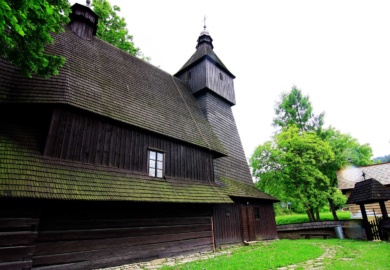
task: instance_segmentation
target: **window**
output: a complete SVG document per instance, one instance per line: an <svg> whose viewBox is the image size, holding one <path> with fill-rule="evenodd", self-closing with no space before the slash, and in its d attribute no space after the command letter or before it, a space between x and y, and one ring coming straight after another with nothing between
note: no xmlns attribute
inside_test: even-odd
<svg viewBox="0 0 390 270"><path fill-rule="evenodd" d="M259 207L254 207L254 216L256 220L260 219L260 214Z"/></svg>
<svg viewBox="0 0 390 270"><path fill-rule="evenodd" d="M220 71L219 76L220 80L223 80L223 76L221 72Z"/></svg>
<svg viewBox="0 0 390 270"><path fill-rule="evenodd" d="M148 165L149 176L160 178L163 178L164 164L164 153L162 152L157 151L153 150L149 150L149 161Z"/></svg>
<svg viewBox="0 0 390 270"><path fill-rule="evenodd" d="M187 74L187 81L191 79L191 72L190 70Z"/></svg>

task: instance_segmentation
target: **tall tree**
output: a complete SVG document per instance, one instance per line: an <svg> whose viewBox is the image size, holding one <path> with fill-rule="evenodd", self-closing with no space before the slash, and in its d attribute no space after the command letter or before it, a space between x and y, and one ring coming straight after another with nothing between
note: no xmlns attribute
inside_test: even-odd
<svg viewBox="0 0 390 270"><path fill-rule="evenodd" d="M59 68L63 66L65 59L62 57L44 53L44 47L49 44L54 43L51 34L58 33L63 31L63 26L68 22L70 7L67 0L0 0L0 57L20 67L23 73L30 77L36 75L43 77L49 77L53 75L57 75Z"/></svg>
<svg viewBox="0 0 390 270"><path fill-rule="evenodd" d="M133 40L133 36L128 33L127 25L124 18L119 16L116 12L120 12L120 7L115 5L111 6L108 0L95 0L92 2L94 11L99 17L98 23L97 36L102 39L115 46L132 55L137 56L149 62L150 58L149 57L145 57L139 48L135 46Z"/></svg>
<svg viewBox="0 0 390 270"><path fill-rule="evenodd" d="M302 91L293 86L292 90L288 93L283 93L281 97L281 101L276 103L275 112L276 116L273 121L273 126L281 128L290 126L291 125L295 125L302 131L308 131L312 130L316 131L321 129L323 124L324 112L316 116L313 113L313 109L308 96L303 96Z"/></svg>
<svg viewBox="0 0 390 270"><path fill-rule="evenodd" d="M338 219L335 208L334 199L341 197L337 189L337 179L336 172L346 165L349 164L360 166L371 164L372 149L368 144L360 145L357 140L348 135L343 134L333 128L322 129L323 124L324 112L317 116L313 115L313 109L308 96L304 96L301 91L294 86L290 92L282 94L281 99L276 105L275 110L276 116L273 121L273 125L279 129L279 134L277 134L274 140L287 129L292 126L296 126L300 132L314 131L317 135L318 139L329 146L334 157L326 162L312 164L317 170L321 171L322 175L327 177L329 183L328 190L324 191L327 196L329 205L335 219ZM275 174L274 168L289 167L291 171L295 164L280 163L279 157L281 149L273 147L277 143L267 143L257 148L251 160L253 169L256 174L261 173L261 182L257 185L262 189L274 187L278 185L271 178L278 180L284 177L279 174ZM281 199L289 191L284 190L274 194ZM319 219L319 208L311 209L316 211L316 218ZM271 179L272 185L270 185L268 179ZM310 211L311 213L308 212L309 217L314 211ZM263 161L263 165L259 164ZM305 153L301 152L302 156Z"/></svg>
<svg viewBox="0 0 390 270"><path fill-rule="evenodd" d="M329 206L335 220L338 220L334 202L334 197L339 197L337 186L338 185L336 172L346 166L350 164L357 166L364 166L372 164L371 158L372 156L372 148L367 144L362 145L354 138L348 134L343 134L339 131L331 127L322 130L320 136L324 141L328 142L335 156L334 160L325 164L321 167L321 171L329 178L331 189L331 196L329 199Z"/></svg>
<svg viewBox="0 0 390 270"><path fill-rule="evenodd" d="M274 142L268 142L257 148L250 160L254 175L259 181L259 185L261 189L287 202L291 202L295 205L301 205L306 211L310 221L320 218L313 215L325 205L329 196L330 186L328 177L321 172L320 166L333 160L334 156L328 143L322 140L318 136L315 132L301 132L296 126L292 125L284 129L274 137Z"/></svg>

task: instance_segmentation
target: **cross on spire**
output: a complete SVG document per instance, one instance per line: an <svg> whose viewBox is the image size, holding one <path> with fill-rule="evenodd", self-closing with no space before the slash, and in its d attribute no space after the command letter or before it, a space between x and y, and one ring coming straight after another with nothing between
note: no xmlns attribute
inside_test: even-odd
<svg viewBox="0 0 390 270"><path fill-rule="evenodd" d="M205 15L203 20L204 26L204 30L206 30L206 21L207 17Z"/></svg>

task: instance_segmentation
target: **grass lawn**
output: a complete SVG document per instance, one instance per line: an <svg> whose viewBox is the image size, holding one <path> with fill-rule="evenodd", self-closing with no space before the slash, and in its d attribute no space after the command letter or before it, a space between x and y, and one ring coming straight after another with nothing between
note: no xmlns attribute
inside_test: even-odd
<svg viewBox="0 0 390 270"><path fill-rule="evenodd" d="M261 242L255 245L242 247L234 251L229 255L224 255L218 256L212 259L197 261L172 267L161 268L165 270L171 269L180 270L192 269L207 270L221 269L225 270L237 270L254 269L258 270L265 269L274 269L293 264L298 264L320 256L324 253L323 246L336 250L336 255L332 258L325 258L323 268L331 270L335 269L374 270L380 269L386 270L390 270L390 243L386 242L372 242L351 240L329 239L325 240L321 239L312 239L308 240L302 239L300 240L279 240L268 242ZM296 269L304 269L301 266Z"/></svg>
<svg viewBox="0 0 390 270"><path fill-rule="evenodd" d="M288 215L284 215L276 216L275 220L277 225L291 224L296 223L300 223L309 222L309 220L307 214L290 214ZM338 211L337 214L339 219L342 220L349 220L350 218L350 212L348 211ZM325 213L320 213L321 221L330 220L334 220L333 215L329 212L323 212Z"/></svg>

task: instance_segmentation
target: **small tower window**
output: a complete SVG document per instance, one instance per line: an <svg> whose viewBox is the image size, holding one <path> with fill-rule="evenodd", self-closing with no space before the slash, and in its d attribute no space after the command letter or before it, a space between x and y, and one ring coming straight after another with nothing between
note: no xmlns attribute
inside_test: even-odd
<svg viewBox="0 0 390 270"><path fill-rule="evenodd" d="M163 178L164 164L164 153L162 152L151 150L149 150L149 154L148 171L149 176L159 178Z"/></svg>
<svg viewBox="0 0 390 270"><path fill-rule="evenodd" d="M187 81L191 79L191 73L190 70L187 74Z"/></svg>
<svg viewBox="0 0 390 270"><path fill-rule="evenodd" d="M219 76L220 80L223 80L223 76L221 72L220 71Z"/></svg>

